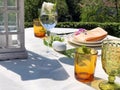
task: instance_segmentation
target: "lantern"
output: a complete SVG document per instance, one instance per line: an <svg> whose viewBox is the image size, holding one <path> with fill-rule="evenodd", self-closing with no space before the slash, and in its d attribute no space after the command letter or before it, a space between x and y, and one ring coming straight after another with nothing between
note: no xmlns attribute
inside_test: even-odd
<svg viewBox="0 0 120 90"><path fill-rule="evenodd" d="M0 60L11 59L27 58L27 54L24 44L24 0L0 0Z"/></svg>

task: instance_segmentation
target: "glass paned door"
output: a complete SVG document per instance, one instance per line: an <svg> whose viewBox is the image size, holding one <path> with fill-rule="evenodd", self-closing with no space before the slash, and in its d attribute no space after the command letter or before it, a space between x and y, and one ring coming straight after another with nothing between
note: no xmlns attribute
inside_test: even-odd
<svg viewBox="0 0 120 90"><path fill-rule="evenodd" d="M7 49L12 48L22 48L20 47L24 45L21 45L21 41L19 37L18 39L18 37L22 36L21 33L19 25L20 21L19 16L20 18L19 14L20 15L19 13L21 12L20 7L19 1L20 2L22 1L20 0L0 0L0 45L1 43L0 47L5 48L9 48Z"/></svg>
<svg viewBox="0 0 120 90"><path fill-rule="evenodd" d="M0 32L5 32L4 21L4 15L1 11L0 13Z"/></svg>
<svg viewBox="0 0 120 90"><path fill-rule="evenodd" d="M0 0L0 6L1 8L4 4L4 0Z"/></svg>
<svg viewBox="0 0 120 90"><path fill-rule="evenodd" d="M18 28L18 22L17 24L18 21L17 16L18 16L16 12L9 12L8 15L8 32L17 32Z"/></svg>
<svg viewBox="0 0 120 90"><path fill-rule="evenodd" d="M20 41L18 37L18 35L14 34L16 35L11 35L7 36L9 37L8 43L8 47L11 48L20 48Z"/></svg>
<svg viewBox="0 0 120 90"><path fill-rule="evenodd" d="M4 60L20 58L27 58L27 54L24 43L24 0L0 0L0 60Z"/></svg>
<svg viewBox="0 0 120 90"><path fill-rule="evenodd" d="M17 0L7 0L7 6L10 7L16 7Z"/></svg>
<svg viewBox="0 0 120 90"><path fill-rule="evenodd" d="M6 46L6 42L7 44L6 40L6 36L4 35L0 35L0 49L7 47Z"/></svg>

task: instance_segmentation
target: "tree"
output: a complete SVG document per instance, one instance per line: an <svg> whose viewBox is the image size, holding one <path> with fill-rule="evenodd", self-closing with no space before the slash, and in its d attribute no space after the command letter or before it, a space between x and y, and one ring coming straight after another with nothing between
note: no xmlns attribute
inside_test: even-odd
<svg viewBox="0 0 120 90"><path fill-rule="evenodd" d="M25 21L28 22L32 22L34 20L32 19L38 18L39 14L38 16L38 9L41 7L42 3L44 0L25 0Z"/></svg>
<svg viewBox="0 0 120 90"><path fill-rule="evenodd" d="M68 4L69 12L72 17L72 20L75 21L80 21L81 8L79 4L81 0L66 0L67 4Z"/></svg>
<svg viewBox="0 0 120 90"><path fill-rule="evenodd" d="M119 4L115 4L116 1L118 3L118 1L114 0L82 0L80 3L80 4L82 8L82 13L81 15L82 21L98 22L117 22L119 19L120 18L118 14L119 11L116 9L118 9L118 5Z"/></svg>
<svg viewBox="0 0 120 90"><path fill-rule="evenodd" d="M119 6L120 8L118 1L119 0L115 0L115 6L117 14L117 18L116 16L117 20L118 22L119 20Z"/></svg>

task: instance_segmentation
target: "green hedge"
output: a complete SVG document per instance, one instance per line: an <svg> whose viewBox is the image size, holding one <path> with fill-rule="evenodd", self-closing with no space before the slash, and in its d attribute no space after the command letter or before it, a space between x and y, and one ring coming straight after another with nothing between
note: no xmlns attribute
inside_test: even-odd
<svg viewBox="0 0 120 90"><path fill-rule="evenodd" d="M102 27L104 29L108 32L108 34L115 36L120 37L120 23L105 23L91 22L60 22L62 23L58 23L57 26L58 27L71 28L71 27L74 28L84 28L88 30L98 27Z"/></svg>
<svg viewBox="0 0 120 90"><path fill-rule="evenodd" d="M56 26L56 27L69 28L84 28L88 30L98 27L101 27L107 31L109 35L111 35L115 36L120 37L120 23L105 23L91 22L59 22ZM26 27L32 27L33 25L33 23L32 22L28 23L26 21L25 26Z"/></svg>

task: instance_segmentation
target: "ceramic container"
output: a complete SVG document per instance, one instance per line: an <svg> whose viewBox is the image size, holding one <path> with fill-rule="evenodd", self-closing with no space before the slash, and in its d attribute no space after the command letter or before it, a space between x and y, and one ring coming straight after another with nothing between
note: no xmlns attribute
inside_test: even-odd
<svg viewBox="0 0 120 90"><path fill-rule="evenodd" d="M66 44L63 42L58 41L54 41L52 45L53 49L57 51L65 51L66 49Z"/></svg>

